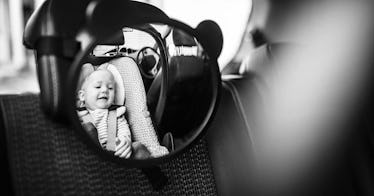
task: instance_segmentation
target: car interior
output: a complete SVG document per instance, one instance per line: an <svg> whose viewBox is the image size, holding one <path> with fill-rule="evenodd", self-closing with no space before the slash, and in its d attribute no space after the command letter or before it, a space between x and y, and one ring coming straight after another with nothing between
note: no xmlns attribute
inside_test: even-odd
<svg viewBox="0 0 374 196"><path fill-rule="evenodd" d="M372 78L374 41L372 37L374 28L372 23L374 3L367 1L297 1L253 0L250 14L240 44L231 61L223 67L216 62L226 41L218 24L208 19L193 27L173 19L161 10L147 3L123 0L90 0L74 1L47 0L35 11L26 25L23 40L24 46L34 51L41 93L32 93L0 95L0 112L1 147L3 191L11 195L263 195L374 195L374 169L372 96L374 88ZM76 114L76 93L82 65L89 63L95 69L106 62L112 65L125 85L120 88L126 98L119 103L127 107L129 124L136 129L138 111L142 113L142 127L151 125L158 144L166 148L169 154L144 160L125 160L113 156L92 141L82 127ZM136 38L148 36L151 43L132 45L128 33ZM133 133L134 140L147 141L141 134ZM102 54L99 46L107 47ZM68 10L72 15L66 16Z"/></svg>

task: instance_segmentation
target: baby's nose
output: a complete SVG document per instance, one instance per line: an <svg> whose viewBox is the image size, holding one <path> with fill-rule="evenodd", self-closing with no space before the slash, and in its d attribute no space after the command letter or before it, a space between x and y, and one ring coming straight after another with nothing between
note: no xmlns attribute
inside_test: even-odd
<svg viewBox="0 0 374 196"><path fill-rule="evenodd" d="M106 87L104 86L100 88L101 92L105 92L105 93L109 91L110 90Z"/></svg>

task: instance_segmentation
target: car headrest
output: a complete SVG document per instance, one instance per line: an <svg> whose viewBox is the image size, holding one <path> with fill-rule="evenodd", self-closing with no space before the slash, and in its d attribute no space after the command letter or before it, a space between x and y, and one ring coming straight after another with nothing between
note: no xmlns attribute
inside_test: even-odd
<svg viewBox="0 0 374 196"><path fill-rule="evenodd" d="M292 43L282 42L278 42L280 43L270 43L264 44L250 51L246 57L243 60L240 66L239 70L239 74L243 75L255 73L253 74L259 74L261 75L265 69L269 68L271 66L276 62L280 60L280 56L283 52L287 52L295 50L301 50L300 45Z"/></svg>
<svg viewBox="0 0 374 196"><path fill-rule="evenodd" d="M175 80L179 81L190 80L196 77L200 77L203 75L204 71L204 62L199 58L194 57L196 56L175 56L170 58L170 68L169 72L173 74L170 74L171 77L170 80ZM173 83L169 84L173 86Z"/></svg>
<svg viewBox="0 0 374 196"><path fill-rule="evenodd" d="M175 29L174 29L172 33L173 41L175 46L195 46L197 45L193 37L192 37L186 33L181 30Z"/></svg>
<svg viewBox="0 0 374 196"><path fill-rule="evenodd" d="M268 44L264 44L256 48L249 52L249 53L243 60L240 66L239 70L239 74L244 75L248 74L249 73L260 73L266 67L271 63L270 56L269 46Z"/></svg>
<svg viewBox="0 0 374 196"><path fill-rule="evenodd" d="M85 10L90 0L83 0L78 2L46 1L32 14L25 27L23 38L23 42L26 47L30 49L34 49L36 58L38 81L39 79L41 105L47 116L57 121L67 123L68 119L66 109L66 97L64 97L66 88L67 74L71 64L75 56L79 51L81 46L79 42L75 40L75 36L84 22L85 18Z"/></svg>
<svg viewBox="0 0 374 196"><path fill-rule="evenodd" d="M64 1L44 1L42 5L36 9L30 17L26 24L23 36L23 42L26 47L30 49L41 49L38 45L40 41L45 42L43 39L50 37L59 39L56 42L63 42L67 40L74 40L76 33L80 31L80 27L85 22L86 16L85 18L86 12L85 11L87 6L92 0L82 0L78 1L70 0L66 0Z"/></svg>
<svg viewBox="0 0 374 196"><path fill-rule="evenodd" d="M262 45L267 43L268 41L268 40L265 35L261 30L256 28L257 29L255 29L251 32L253 44L256 46L254 47L258 47Z"/></svg>
<svg viewBox="0 0 374 196"><path fill-rule="evenodd" d="M209 89L206 85L207 83L206 79L211 78L205 74L207 74L207 67L203 60L194 56L174 56L170 58L168 74L169 75L168 82L168 94L167 96L172 98L167 100L162 120L157 124L161 129L161 131L170 132L176 137L185 137L194 126L196 126L204 117L197 114L205 114L207 103L211 95ZM153 113L157 104L161 86L161 81L162 79L161 74L158 74L149 89L147 99L150 108L150 112ZM166 133L160 132L161 136Z"/></svg>
<svg viewBox="0 0 374 196"><path fill-rule="evenodd" d="M141 67L145 68L143 69L146 70L150 71L157 62L156 58L152 55L147 55L149 56L144 56L140 64L140 68Z"/></svg>
<svg viewBox="0 0 374 196"><path fill-rule="evenodd" d="M104 40L98 44L101 45L123 45L125 44L125 40L122 30L119 31L113 36L111 38L107 40Z"/></svg>
<svg viewBox="0 0 374 196"><path fill-rule="evenodd" d="M47 3L43 3L34 13L30 18L28 21L28 23L25 28L23 35L23 43L28 49L34 48L37 41L41 36L43 34L42 32L42 28L38 28L44 24L41 23L45 22L42 20L42 17L46 17L45 16L48 11L48 5Z"/></svg>

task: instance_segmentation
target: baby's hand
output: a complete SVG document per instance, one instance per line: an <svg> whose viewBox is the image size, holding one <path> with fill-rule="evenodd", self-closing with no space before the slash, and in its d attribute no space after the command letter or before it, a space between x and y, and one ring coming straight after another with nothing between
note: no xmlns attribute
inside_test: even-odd
<svg viewBox="0 0 374 196"><path fill-rule="evenodd" d="M119 156L121 158L128 158L130 157L132 152L131 149L131 141L124 137L121 137L116 139L116 143L117 145L115 151L115 156Z"/></svg>

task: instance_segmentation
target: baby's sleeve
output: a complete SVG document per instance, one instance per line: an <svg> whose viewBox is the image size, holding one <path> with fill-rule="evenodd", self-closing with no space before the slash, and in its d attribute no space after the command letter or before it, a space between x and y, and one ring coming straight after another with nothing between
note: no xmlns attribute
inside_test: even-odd
<svg viewBox="0 0 374 196"><path fill-rule="evenodd" d="M117 122L118 130L117 137L124 137L131 141L131 132L128 124L124 114L125 114L126 108L123 106L117 109Z"/></svg>

